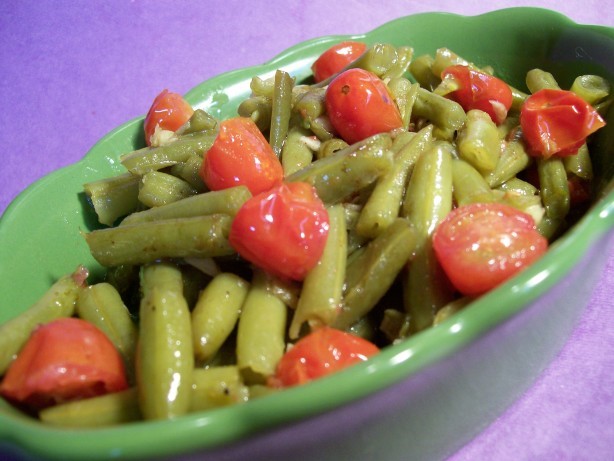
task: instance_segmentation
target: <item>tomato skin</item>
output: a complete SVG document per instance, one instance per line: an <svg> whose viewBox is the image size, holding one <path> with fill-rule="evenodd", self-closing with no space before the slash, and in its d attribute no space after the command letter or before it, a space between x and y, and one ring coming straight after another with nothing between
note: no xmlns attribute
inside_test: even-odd
<svg viewBox="0 0 614 461"><path fill-rule="evenodd" d="M362 69L350 69L336 76L327 88L325 99L327 112L332 125L341 138L350 144L357 142L376 134L390 131L403 126L401 115L392 97L383 81L373 74Z"/></svg>
<svg viewBox="0 0 614 461"><path fill-rule="evenodd" d="M367 47L365 43L353 41L345 41L334 45L324 52L320 56L313 64L311 68L314 75L315 82L320 82L328 78L344 69L349 64L365 52Z"/></svg>
<svg viewBox="0 0 614 461"><path fill-rule="evenodd" d="M170 92L165 88L161 93L157 95L146 115L144 123L145 140L148 146L151 145L151 139L157 126L164 130L175 131L188 121L194 112L190 104L178 93Z"/></svg>
<svg viewBox="0 0 614 461"><path fill-rule="evenodd" d="M257 195L248 200L239 210L232 223L229 236L229 241L242 257L271 274L287 279L302 280L310 269L316 265L322 255L328 234L329 224L328 214L324 205L310 184L299 182L281 184L270 190Z"/></svg>
<svg viewBox="0 0 614 461"><path fill-rule="evenodd" d="M552 89L543 89L531 95L525 100L520 113L520 123L525 141L528 145L530 153L535 156L542 156L546 158L556 155L561 157L576 154L589 135L605 125L605 122L594 108L588 103L571 91Z"/></svg>
<svg viewBox="0 0 614 461"><path fill-rule="evenodd" d="M459 292L467 296L478 296L496 287L542 256L548 248L548 242L536 229L533 217L508 205L492 203L475 203L456 208L439 224L433 235L433 247L438 259L449 279Z"/></svg>
<svg viewBox="0 0 614 461"><path fill-rule="evenodd" d="M275 375L268 384L273 387L287 387L304 384L315 379L328 375L365 360L379 352L379 347L364 339L346 332L329 327L321 327L302 338L283 355L277 367Z"/></svg>
<svg viewBox="0 0 614 461"><path fill-rule="evenodd" d="M463 65L454 65L444 69L441 76L442 80L449 79L453 79L460 85L459 89L448 94L447 97L459 103L466 112L473 109L479 109L489 114L494 123L498 125L504 121L512 104L513 98L511 90L505 82L498 78L488 74L475 70Z"/></svg>
<svg viewBox="0 0 614 461"><path fill-rule="evenodd" d="M105 334L92 324L78 318L62 318L40 326L33 333L9 368L0 386L0 394L9 400L33 410L38 410L55 404L125 390L128 386L123 362L119 353Z"/></svg>
<svg viewBox="0 0 614 461"><path fill-rule="evenodd" d="M211 148L207 151L199 173L201 177L210 190L219 190L241 185L245 185L253 195L268 190L282 181L283 177L283 168L278 158L269 144L252 119L244 117L236 117L225 120L220 123L219 133Z"/></svg>

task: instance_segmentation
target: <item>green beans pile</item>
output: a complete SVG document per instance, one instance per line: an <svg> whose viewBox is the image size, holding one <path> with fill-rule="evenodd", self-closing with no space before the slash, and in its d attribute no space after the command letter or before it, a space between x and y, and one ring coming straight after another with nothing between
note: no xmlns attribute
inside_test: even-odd
<svg viewBox="0 0 614 461"><path fill-rule="evenodd" d="M166 144L139 149L120 157L126 173L83 186L103 228L84 234L94 259L107 269L106 278L85 288L76 286L72 276L58 281L36 305L16 319L0 327L0 375L36 325L59 316L77 315L99 326L122 352L133 387L124 392L55 406L40 412L43 422L66 426L96 426L145 419L166 419L219 406L240 403L274 391L265 385L289 343L321 324L346 329L384 346L436 325L471 302L453 291L434 255L430 235L454 206L476 202L503 202L532 214L542 235L554 240L584 211L570 207L569 177L592 180L590 153L584 145L577 156L544 160L529 156L518 133L518 110L527 94L513 88L514 103L506 121L498 127L482 111L465 112L460 105L442 95L440 71L452 64L475 65L445 48L434 54L414 57L412 48L375 43L350 66L369 70L385 81L401 113L404 128L376 135L352 145L336 137L327 118L324 100L327 81L317 84L298 81L281 69L271 79L252 78L251 95L238 106L238 115L253 118L281 160L286 180L311 183L329 210L330 231L322 259L302 283L281 281L242 261L227 240L233 216L251 195L245 186L209 192L197 172L218 131L218 121L201 108ZM603 111L611 102L609 84L599 76L579 76L570 89ZM541 69L527 72L528 92L558 86L554 77ZM537 171L540 190L529 182L527 174Z"/></svg>

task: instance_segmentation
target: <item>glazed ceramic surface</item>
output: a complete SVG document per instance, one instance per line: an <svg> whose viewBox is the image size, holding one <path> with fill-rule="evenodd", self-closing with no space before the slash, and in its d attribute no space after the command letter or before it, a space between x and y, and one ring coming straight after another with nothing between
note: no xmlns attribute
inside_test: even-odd
<svg viewBox="0 0 614 461"><path fill-rule="evenodd" d="M320 460L335 459L387 459L440 459L450 454L498 416L527 387L561 347L591 293L591 289L613 245L614 197L611 182L614 171L614 118L610 117L608 127L595 139L594 160L600 197L587 215L534 266L482 298L446 322L387 349L370 361L314 383L238 406L185 416L173 421L138 423L110 429L74 431L48 428L0 402L0 448L27 456L71 460L108 458L145 459L160 456L200 459L204 452L214 459ZM438 47L448 47L479 65L491 64L500 76L521 89L526 71L535 67L548 68L565 88L581 73L597 73L614 81L614 28L579 25L560 15L546 10L517 8L471 17L434 13L402 17L363 35L326 37L298 44L265 64L220 75L197 86L185 96L192 104L222 118L234 115L239 102L249 94L249 82L253 76L267 77L280 67L300 80L309 76L311 63L326 47L345 38L413 46L416 54L433 53ZM123 172L118 156L142 145L142 117L122 125L99 141L80 162L58 171L33 184L10 205L0 222L0 291L5 308L0 313L0 323L32 304L54 280L84 263L95 275L101 271L91 256L80 232L96 228L96 220L82 193L82 183Z"/></svg>

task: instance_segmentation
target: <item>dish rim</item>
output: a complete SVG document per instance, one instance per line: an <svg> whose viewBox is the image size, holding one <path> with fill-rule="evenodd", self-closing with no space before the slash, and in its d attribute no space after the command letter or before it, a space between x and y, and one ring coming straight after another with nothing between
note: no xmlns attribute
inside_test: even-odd
<svg viewBox="0 0 614 461"><path fill-rule="evenodd" d="M315 415L350 403L412 376L422 369L471 343L477 338L530 306L532 302L548 291L572 269L593 242L614 229L614 190L610 190L608 194L600 199L572 229L554 243L546 255L513 279L472 303L470 307L439 325L382 350L376 358L329 377L240 405L187 415L175 421L139 422L112 428L80 430L77 438L71 430L49 427L25 417L13 417L0 412L0 448L5 439L31 452L53 456L69 455L76 458L91 455L94 450L113 451L108 442L122 436L121 452L127 456L144 456L161 453L161 447L153 443L147 447L141 446L143 438L151 440L151 430L165 431L167 440L173 440L188 450L216 448L225 443L239 440L254 433L254 429L270 429L280 424ZM385 23L367 33L355 35L330 35L307 40L290 47L263 64L238 69L218 75L199 84L185 94L188 100L199 99L203 88L224 87L223 82L241 74L262 75L261 69L270 69L287 64L308 50L313 52L341 39L361 39L402 22L428 16L453 16L458 20L477 19L488 16L515 14L515 12L530 12L548 15L547 19L567 26L605 31L614 40L614 28L576 23L562 14L542 8L513 7L472 16L441 12L422 13L400 17ZM62 175L87 164L87 158L95 154L111 139L133 131L142 120L142 115L121 125L104 136L78 162L56 171L29 186L7 208L0 219L0 228L10 226L10 217L14 209L27 203L27 197L31 189L45 187ZM250 420L259 415L259 421L252 425L233 424L237 419ZM489 307L495 299L504 308L494 311ZM70 454L59 448L70 439ZM343 388L343 392L328 392L328 388ZM122 435L127 429L133 437Z"/></svg>

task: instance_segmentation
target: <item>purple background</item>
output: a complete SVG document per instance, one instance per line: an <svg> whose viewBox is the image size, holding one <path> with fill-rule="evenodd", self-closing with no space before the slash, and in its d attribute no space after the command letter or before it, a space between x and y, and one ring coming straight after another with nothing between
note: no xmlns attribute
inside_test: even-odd
<svg viewBox="0 0 614 461"><path fill-rule="evenodd" d="M366 0L339 2L312 0L307 2L215 0L197 1L134 1L50 2L36 0L0 3L0 166L3 178L0 188L0 214L23 188L48 173L80 159L99 138L123 122L143 114L157 93L164 88L183 93L212 76L241 67L260 64L298 42L323 35L363 33L397 17L425 11L443 11L471 15L518 4L513 1L462 1L440 0L435 7L418 1L375 2ZM614 460L614 310L614 255L610 255L608 264L588 306L562 351L532 386L510 409L448 461L488 459L501 460ZM552 8L580 23L614 26L614 9L611 0L526 2L522 5Z"/></svg>

